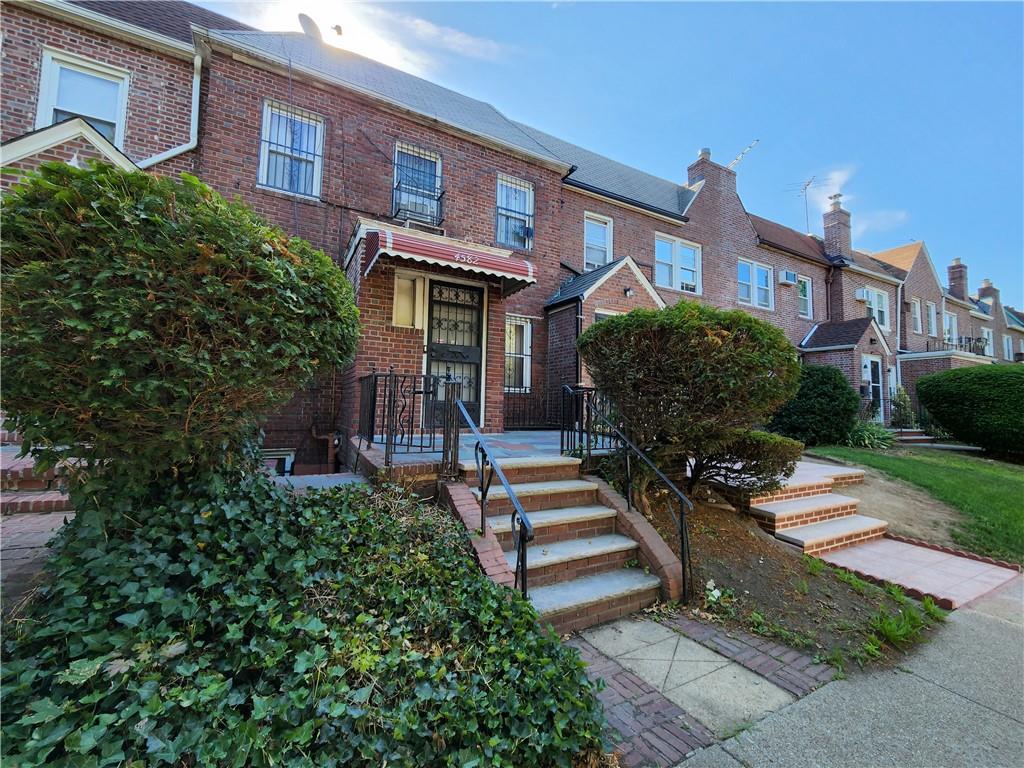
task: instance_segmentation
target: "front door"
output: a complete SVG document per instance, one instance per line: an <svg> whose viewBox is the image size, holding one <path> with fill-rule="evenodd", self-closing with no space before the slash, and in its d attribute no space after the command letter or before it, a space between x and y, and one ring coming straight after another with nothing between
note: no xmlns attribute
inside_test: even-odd
<svg viewBox="0 0 1024 768"><path fill-rule="evenodd" d="M480 407L484 288L431 281L428 324L427 373L444 378L449 376L462 383L462 399L470 416L480 425ZM443 403L438 403L433 410L433 426L438 427L442 425Z"/></svg>
<svg viewBox="0 0 1024 768"><path fill-rule="evenodd" d="M882 361L879 357L865 355L863 358L868 367L869 394L875 421L884 422L884 417Z"/></svg>

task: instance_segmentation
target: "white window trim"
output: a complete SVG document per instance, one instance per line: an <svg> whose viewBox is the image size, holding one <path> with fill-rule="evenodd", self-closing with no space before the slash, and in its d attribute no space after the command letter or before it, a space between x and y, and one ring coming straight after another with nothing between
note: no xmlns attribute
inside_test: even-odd
<svg viewBox="0 0 1024 768"><path fill-rule="evenodd" d="M923 333L924 325L923 327L922 305L920 299L916 298L911 298L911 324L912 332L919 335Z"/></svg>
<svg viewBox="0 0 1024 768"><path fill-rule="evenodd" d="M943 315L943 338L946 342L957 343L959 338L958 317L955 313L946 311ZM946 318L951 318L950 329L952 333L947 334L946 329L947 325Z"/></svg>
<svg viewBox="0 0 1024 768"><path fill-rule="evenodd" d="M614 220L610 217L587 211L585 210L583 222L583 263L585 272L594 270L606 265L614 260L614 251L613 247L614 231ZM606 226L607 236L606 254L607 258L604 265L596 267L588 267L587 262L587 246L586 225L588 220Z"/></svg>
<svg viewBox="0 0 1024 768"><path fill-rule="evenodd" d="M803 275L797 275L797 294L798 316L805 319L813 319L814 314L813 305L813 282L811 278ZM806 282L808 287L807 292L808 308L808 312L805 314L800 311L800 303L801 297L799 292L801 282Z"/></svg>
<svg viewBox="0 0 1024 768"><path fill-rule="evenodd" d="M52 116L56 103L59 82L58 69L63 67L80 71L92 76L118 82L119 86L118 99L118 113L115 119L115 130L114 145L123 150L126 128L128 99L131 76L129 71L59 50L44 48L41 61L40 82L37 104L36 129L46 128L53 124Z"/></svg>
<svg viewBox="0 0 1024 768"><path fill-rule="evenodd" d="M302 199L321 200L326 122L323 116L300 107L295 107L277 100L265 99L263 105L260 138L259 162L257 170L257 188ZM279 111L283 113L301 112L303 118L318 125L315 155L312 161L314 165L313 193L309 194L289 190L266 184L266 175L268 171L270 118L272 111ZM288 154L284 151L275 150L280 154ZM308 161L309 157L300 159Z"/></svg>
<svg viewBox="0 0 1024 768"><path fill-rule="evenodd" d="M980 330L981 335L985 342L984 355L995 357L994 337L994 333L991 328L983 327Z"/></svg>
<svg viewBox="0 0 1024 768"><path fill-rule="evenodd" d="M506 324L521 325L524 329L523 345L524 353L509 353L506 348L505 356L523 357L524 361L523 372L523 387L511 387L504 385L504 392L527 393L532 392L532 330L533 320L528 317L508 314L506 318Z"/></svg>
<svg viewBox="0 0 1024 768"><path fill-rule="evenodd" d="M1003 355L1005 360L1009 361L1013 361L1014 356L1013 351L1013 340L1011 335L1007 334L1003 334Z"/></svg>
<svg viewBox="0 0 1024 768"><path fill-rule="evenodd" d="M891 329L890 310L890 297L888 292L876 288L866 287L868 299L866 305L869 311L869 316L873 317L878 323L879 327L887 331ZM880 297L884 297L884 308L885 322L883 323L878 321L877 314L878 309L875 305L875 301Z"/></svg>
<svg viewBox="0 0 1024 768"><path fill-rule="evenodd" d="M512 218L519 216L525 216L528 221L532 219L535 223L535 191L534 184L527 180L507 174L499 172L496 177L495 196L495 240L499 246L519 250L532 250L535 237L535 231L531 232L524 248L513 244L501 242L498 236L499 228L497 224L497 218L500 213L499 208L499 195L502 184L516 188L524 189L528 194L528 214L519 214L512 212L506 212L502 214Z"/></svg>
<svg viewBox="0 0 1024 768"><path fill-rule="evenodd" d="M933 302L926 302L927 320L927 335L934 338L938 338L938 332L939 326L937 305Z"/></svg>
<svg viewBox="0 0 1024 768"><path fill-rule="evenodd" d="M654 282L657 287L664 288L694 295L702 295L702 265L703 257L701 245L675 236L655 231ZM690 248L696 251L695 268L695 290L692 291L686 288L679 288L675 287L676 277L676 272L680 267L677 258L676 245ZM673 243L673 256L671 264L673 285L665 285L657 283L657 266L658 262L656 250L659 239Z"/></svg>
<svg viewBox="0 0 1024 768"><path fill-rule="evenodd" d="M738 272L738 264L745 263L751 267L751 297L749 301L745 301L739 297L739 293L737 289L737 302L742 305L767 311L773 311L775 307L774 296L774 269L769 265L747 259L739 258L737 264L737 281L739 285ZM768 283L769 303L766 307L756 302L757 282L757 268L767 270L768 274Z"/></svg>

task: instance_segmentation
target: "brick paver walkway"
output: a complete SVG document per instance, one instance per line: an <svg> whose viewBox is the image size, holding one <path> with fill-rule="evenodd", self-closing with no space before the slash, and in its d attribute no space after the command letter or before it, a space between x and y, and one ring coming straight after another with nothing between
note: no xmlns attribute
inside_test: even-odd
<svg viewBox="0 0 1024 768"><path fill-rule="evenodd" d="M6 516L0 519L0 591L2 595L3 613L7 613L36 580L48 553L47 543L63 525L65 520L73 518L73 513L49 513L45 514L22 514Z"/></svg>

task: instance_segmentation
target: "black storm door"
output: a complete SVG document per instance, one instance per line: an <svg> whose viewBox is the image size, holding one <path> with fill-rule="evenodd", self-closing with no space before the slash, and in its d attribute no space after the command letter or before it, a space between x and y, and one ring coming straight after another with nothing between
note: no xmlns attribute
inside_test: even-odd
<svg viewBox="0 0 1024 768"><path fill-rule="evenodd" d="M449 376L462 383L462 398L471 417L479 424L480 414L481 373L483 326L483 288L431 281L428 325L427 372L443 378ZM434 425L439 427L443 402L439 402L435 408Z"/></svg>

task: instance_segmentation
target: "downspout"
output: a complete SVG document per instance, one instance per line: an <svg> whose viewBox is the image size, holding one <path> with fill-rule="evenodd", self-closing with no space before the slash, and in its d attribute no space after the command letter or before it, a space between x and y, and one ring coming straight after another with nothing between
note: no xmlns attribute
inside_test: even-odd
<svg viewBox="0 0 1024 768"><path fill-rule="evenodd" d="M902 381L901 377L900 354L902 311L902 294L904 285L902 282L897 285L896 300L896 305L897 309L896 316L896 350L894 354L894 366L896 386L900 386ZM894 392L896 387L893 387Z"/></svg>
<svg viewBox="0 0 1024 768"><path fill-rule="evenodd" d="M191 112L189 140L185 143L161 153L142 160L137 163L140 168L145 169L197 148L202 64L202 55L196 54L193 60L193 80L191 106Z"/></svg>
<svg viewBox="0 0 1024 768"><path fill-rule="evenodd" d="M833 265L829 265L825 280L826 290L826 303L825 307L826 311L826 322L832 320L831 297L831 288L833 281L833 275L835 268Z"/></svg>

